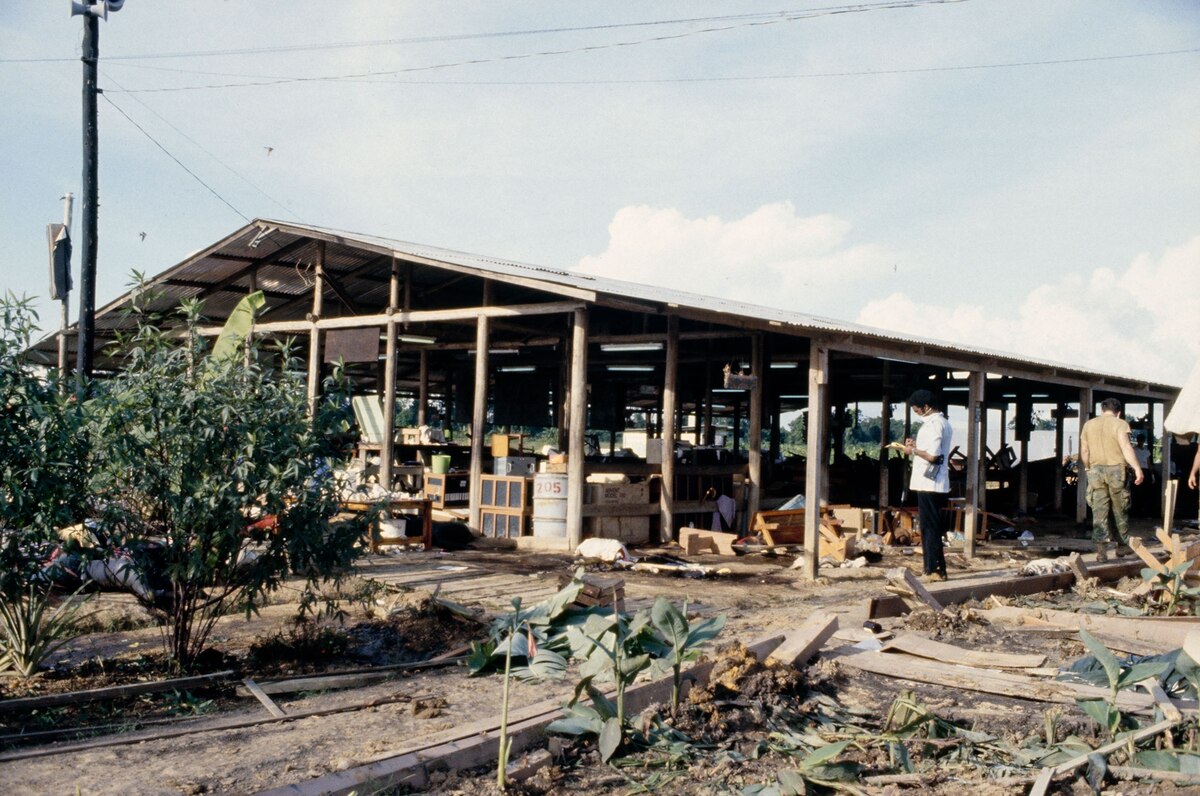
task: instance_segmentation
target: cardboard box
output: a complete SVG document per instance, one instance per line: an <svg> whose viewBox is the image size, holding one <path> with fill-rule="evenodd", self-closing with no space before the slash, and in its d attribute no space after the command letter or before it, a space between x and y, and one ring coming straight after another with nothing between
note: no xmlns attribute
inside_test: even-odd
<svg viewBox="0 0 1200 796"><path fill-rule="evenodd" d="M649 503L649 486L648 481L636 484L620 483L600 484L588 483L588 503L603 505L618 505L635 504L640 505Z"/></svg>

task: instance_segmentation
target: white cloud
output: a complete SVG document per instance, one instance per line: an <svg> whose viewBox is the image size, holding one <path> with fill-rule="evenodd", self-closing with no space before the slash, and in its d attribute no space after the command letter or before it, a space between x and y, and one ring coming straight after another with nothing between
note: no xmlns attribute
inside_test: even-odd
<svg viewBox="0 0 1200 796"><path fill-rule="evenodd" d="M1166 251L1158 258L1142 253L1123 269L1101 267L1086 275L1071 274L1032 289L1017 308L972 302L940 307L899 292L866 304L858 315L857 322L921 336L1023 354L1121 375L1182 383L1200 353L1200 235Z"/></svg>
<svg viewBox="0 0 1200 796"><path fill-rule="evenodd" d="M790 202L766 204L742 218L727 221L715 216L688 218L677 209L639 205L620 208L609 225L609 244L602 254L581 258L578 269L611 278L680 288L699 293L824 314L848 314L859 305L853 299L857 283L890 271L893 260L880 246L849 244L850 222L829 214L801 217Z"/></svg>

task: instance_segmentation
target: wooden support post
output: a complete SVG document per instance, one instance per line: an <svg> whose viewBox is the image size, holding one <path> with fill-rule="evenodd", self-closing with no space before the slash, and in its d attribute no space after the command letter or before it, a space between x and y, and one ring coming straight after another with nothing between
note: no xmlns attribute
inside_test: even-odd
<svg viewBox="0 0 1200 796"><path fill-rule="evenodd" d="M392 475L395 456L395 423L397 348L398 329L396 323L387 323L386 328L386 336L383 401L384 433L382 444L379 482L389 493L392 489ZM399 265L393 256L391 266L389 292L389 313L398 309L399 289Z"/></svg>
<svg viewBox="0 0 1200 796"><path fill-rule="evenodd" d="M703 429L702 445L713 445L715 440L712 411L713 403L712 366L706 363L704 370L704 392Z"/></svg>
<svg viewBox="0 0 1200 796"><path fill-rule="evenodd" d="M747 443L749 488L747 514L751 518L759 511L762 491L762 428L764 389L767 374L764 364L763 341L761 334L754 334L751 339L751 372L756 378L749 392L749 431Z"/></svg>
<svg viewBox="0 0 1200 796"><path fill-rule="evenodd" d="M975 556L976 537L980 520L979 494L980 474L980 461L983 455L983 446L980 439L980 416L985 410L984 395L985 373L980 371L970 371L968 385L966 440L967 471L965 482L964 555L969 559Z"/></svg>
<svg viewBox="0 0 1200 796"><path fill-rule="evenodd" d="M986 401L986 386L984 392L985 400L980 413L980 450L977 489L977 501L981 512L987 510L987 449L989 436L988 427L989 410Z"/></svg>
<svg viewBox="0 0 1200 796"><path fill-rule="evenodd" d="M307 377L307 399L309 416L315 416L316 403L320 390L321 352L321 342L322 336L317 324L323 312L324 269L326 246L325 241L318 241L316 266L312 300L312 310L309 320L311 327L309 331L309 353Z"/></svg>
<svg viewBox="0 0 1200 796"><path fill-rule="evenodd" d="M890 437L890 427L892 416L892 398L886 388L881 398L881 411L880 424L881 434L880 441L881 447L879 457L878 490L877 510L882 513L890 505L890 452L885 446L892 441ZM884 385L890 384L889 363L884 362ZM876 527L873 531L880 530Z"/></svg>
<svg viewBox="0 0 1200 796"><path fill-rule="evenodd" d="M674 508L675 462L674 450L677 436L677 410L679 343L679 317L671 314L667 320L668 328L665 355L664 383L662 397L662 408L663 426L661 439L663 448L661 469L660 510L660 541L664 543L672 541L675 533Z"/></svg>
<svg viewBox="0 0 1200 796"><path fill-rule="evenodd" d="M251 350L254 333L254 324L255 314L252 314L250 325L245 338L242 344L244 353L243 362L245 367L249 369L251 362ZM247 289L248 295L257 292L258 288L258 270L257 266L252 266L248 272L248 278ZM66 297L64 297L64 307L66 303Z"/></svg>
<svg viewBox="0 0 1200 796"><path fill-rule="evenodd" d="M1164 519L1168 511L1174 512L1174 494L1171 495L1170 505L1168 505L1168 485L1171 480L1170 466L1172 455L1173 435L1167 431L1164 426L1162 438L1160 467L1161 503ZM1163 414L1164 420L1173 406L1173 402L1164 404ZM1164 528L1171 529L1164 523Z"/></svg>
<svg viewBox="0 0 1200 796"><path fill-rule="evenodd" d="M584 468L587 398L588 337L589 321L588 310L584 308L575 311L572 332L570 378L570 407L568 457L568 484L566 530L569 546L573 551L581 543L583 536ZM664 455L673 455L670 451Z"/></svg>
<svg viewBox="0 0 1200 796"><path fill-rule="evenodd" d="M1076 487L1076 522L1081 523L1085 522L1087 515L1086 490L1086 472L1080 455L1078 461ZM1078 414L1080 437L1079 445L1082 446L1082 430L1085 423L1090 419L1093 409L1093 393L1091 387L1085 387L1080 389L1080 402Z"/></svg>
<svg viewBox="0 0 1200 796"><path fill-rule="evenodd" d="M481 489L488 388L489 364L488 350L489 342L489 318L482 314L477 320L475 377L471 435L469 479L469 527L478 533L481 529Z"/></svg>
<svg viewBox="0 0 1200 796"><path fill-rule="evenodd" d="M1064 452L1064 424L1066 409L1065 403L1059 402L1056 407L1055 434L1055 442L1054 446L1055 460L1054 475L1055 479L1054 500L1053 506L1056 513L1061 514L1063 509L1062 498L1062 490L1064 482L1064 468L1063 464Z"/></svg>
<svg viewBox="0 0 1200 796"><path fill-rule="evenodd" d="M804 574L810 579L817 579L819 567L819 525L820 521L819 496L823 493L826 476L826 457L822 448L828 413L828 394L829 348L813 338L810 342L808 391L808 416L806 474L805 486L806 506L804 533Z"/></svg>
<svg viewBox="0 0 1200 796"><path fill-rule="evenodd" d="M428 350L421 349L419 355L418 396L416 421L418 426L426 425L428 421L429 385L428 356Z"/></svg>

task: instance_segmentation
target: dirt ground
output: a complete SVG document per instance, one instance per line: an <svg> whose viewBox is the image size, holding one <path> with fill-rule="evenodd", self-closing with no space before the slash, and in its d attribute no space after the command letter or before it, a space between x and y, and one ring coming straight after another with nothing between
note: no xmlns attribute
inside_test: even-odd
<svg viewBox="0 0 1200 796"><path fill-rule="evenodd" d="M258 701L237 696L232 683L182 694L142 696L119 703L48 709L35 714L0 714L2 734L87 725L121 725L123 745L91 749L71 747L81 741L36 746L9 741L0 757L0 780L5 794L246 794L354 767L456 735L457 726L499 714L502 677L469 677L462 666L399 674L393 679L352 689L279 695L273 698L289 715L365 705L375 706L314 717L228 728L228 724L270 718ZM515 581L534 594L554 591L554 579L574 568L567 556L529 555L482 546L455 553L404 552L382 562L415 567L410 586L368 593L370 599L342 604L348 615L325 636L315 627L299 635L291 621L296 609L286 594L255 617L223 617L211 641L221 652L209 669L237 668L240 676L259 678L421 660L455 649L485 630L460 616L423 609L430 588L421 565L463 578L454 601L494 614ZM645 605L657 594L688 599L692 612L729 617L721 640L749 641L794 628L817 609L838 612L843 629L861 627L867 597L885 595L883 575L888 566L919 566L919 557L895 548L879 564L863 569L830 569L815 583L788 568L793 558L757 556L734 560L727 576L693 580L633 572L623 572L630 607ZM801 709L813 694L824 693L846 708L879 717L901 691L913 690L938 714L981 730L1016 737L1042 731L1045 705L913 684L849 670L833 661L821 661L764 695L765 704ZM768 755L754 760L739 754L680 776L664 772L647 787L648 772L591 765L586 751L568 767L555 766L525 787L528 793L693 793L738 792L747 785L768 783L786 762ZM27 688L4 686L0 696L13 697L159 678L160 631L152 626L92 633L75 640L54 658L55 671ZM976 621L934 623L916 616L888 623L921 630L939 640L979 649L1046 653L1052 667L1085 653L1077 640L1017 634ZM951 583L1012 566L1030 555L1007 547L984 548L978 560L951 563ZM445 774L430 793L489 793L495 772ZM571 681L513 685L513 709L550 698L568 699ZM118 595L105 595L108 627L137 624L137 610ZM980 793L1021 793L1028 785L971 784ZM212 729L164 739L137 739L183 726ZM935 793L964 793L964 783L951 779L932 786ZM1086 734L1088 721L1076 710L1070 728ZM10 760L12 755L47 748L54 754ZM725 711L747 710L727 694ZM1128 786L1121 793L1170 792ZM895 785L863 792L900 793ZM398 611L392 619L381 618L388 606ZM302 646L308 657L286 657ZM478 570L480 580L464 580Z"/></svg>

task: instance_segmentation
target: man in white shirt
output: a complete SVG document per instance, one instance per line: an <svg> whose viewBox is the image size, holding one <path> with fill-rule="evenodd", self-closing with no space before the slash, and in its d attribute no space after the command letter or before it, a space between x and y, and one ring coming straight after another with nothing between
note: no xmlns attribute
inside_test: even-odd
<svg viewBox="0 0 1200 796"><path fill-rule="evenodd" d="M924 574L922 579L928 581L945 581L947 577L943 538L944 526L944 510L947 504L950 487L947 460L952 447L952 429L945 415L934 406L935 398L929 390L922 389L914 392L908 400L911 410L922 422L915 439L909 437L905 442L905 453L913 457L909 489L917 495L918 515L922 538Z"/></svg>

